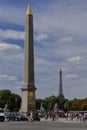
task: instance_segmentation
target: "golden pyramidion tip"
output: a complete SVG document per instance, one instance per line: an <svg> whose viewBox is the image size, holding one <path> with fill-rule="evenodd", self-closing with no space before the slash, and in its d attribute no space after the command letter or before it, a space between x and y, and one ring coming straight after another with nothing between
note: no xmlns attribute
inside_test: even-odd
<svg viewBox="0 0 87 130"><path fill-rule="evenodd" d="M26 15L32 15L32 11L30 6L28 4L27 12L26 10Z"/></svg>

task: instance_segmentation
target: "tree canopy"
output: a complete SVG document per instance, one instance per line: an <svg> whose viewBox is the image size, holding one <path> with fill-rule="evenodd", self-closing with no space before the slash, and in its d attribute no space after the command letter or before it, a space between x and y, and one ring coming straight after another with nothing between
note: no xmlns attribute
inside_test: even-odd
<svg viewBox="0 0 87 130"><path fill-rule="evenodd" d="M37 109L40 108L39 104L40 106L42 102L42 105L44 109L44 110L48 111L49 110L53 110L55 103L58 105L58 109L60 110L64 110L65 112L68 111L75 111L73 110L82 111L87 111L87 98L83 99L76 99L76 98L72 100L67 99L63 98L60 98L56 96L49 96L51 97L47 97L41 100L42 99L38 99L38 103L37 101L36 103L38 107Z"/></svg>
<svg viewBox="0 0 87 130"><path fill-rule="evenodd" d="M76 98L72 100L67 99L63 98L60 98L57 96L52 95L52 96L47 97L43 99L36 99L36 109L39 110L40 110L41 106L45 109L44 110L48 111L52 111L56 103L58 107L58 110L64 110L65 112L68 111L75 111L73 110L82 111L87 111L87 98L83 99L76 99ZM21 98L18 94L13 93L12 94L10 90L9 90L3 89L5 90L0 90L0 107L2 108L6 107L4 106L7 105L9 110L12 111L16 111L16 112L20 110L21 104L22 99Z"/></svg>
<svg viewBox="0 0 87 130"><path fill-rule="evenodd" d="M17 94L11 93L11 91L9 90L3 89L5 90L0 90L0 107L2 108L6 107L4 106L7 105L9 110L12 111L19 111L21 104L21 97Z"/></svg>

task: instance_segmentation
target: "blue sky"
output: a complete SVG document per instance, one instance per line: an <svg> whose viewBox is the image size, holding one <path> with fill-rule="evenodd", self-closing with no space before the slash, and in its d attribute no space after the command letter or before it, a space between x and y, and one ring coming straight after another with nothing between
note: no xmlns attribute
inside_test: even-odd
<svg viewBox="0 0 87 130"><path fill-rule="evenodd" d="M24 42L25 20L25 16L28 4L31 6L33 12L34 34L34 41L35 75L35 84L37 88L36 93L36 98L42 98L53 95L58 96L59 78L59 71L61 66L63 73L63 86L64 96L69 99L78 98L83 98L87 97L87 0L50 0L51 1L43 0L0 0L0 89L9 89L13 92L21 95L21 88L23 84L23 75L24 53Z"/></svg>

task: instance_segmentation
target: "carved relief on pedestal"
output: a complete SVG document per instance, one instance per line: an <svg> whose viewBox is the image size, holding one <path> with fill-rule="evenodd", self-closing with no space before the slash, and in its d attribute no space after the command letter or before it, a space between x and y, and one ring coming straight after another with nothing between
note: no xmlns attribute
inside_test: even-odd
<svg viewBox="0 0 87 130"><path fill-rule="evenodd" d="M29 91L29 105L31 105L35 104L35 92L33 91Z"/></svg>

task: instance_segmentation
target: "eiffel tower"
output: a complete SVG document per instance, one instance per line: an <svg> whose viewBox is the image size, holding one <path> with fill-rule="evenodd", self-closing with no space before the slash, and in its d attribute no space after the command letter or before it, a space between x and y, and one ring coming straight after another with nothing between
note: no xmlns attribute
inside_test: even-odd
<svg viewBox="0 0 87 130"><path fill-rule="evenodd" d="M60 68L59 75L59 86L58 97L60 97L64 98L63 90L62 81L62 70Z"/></svg>

